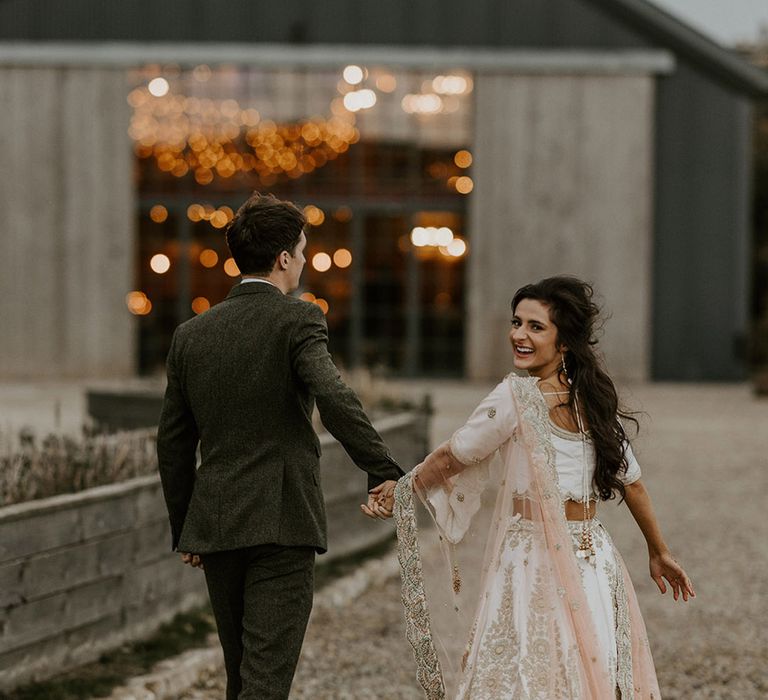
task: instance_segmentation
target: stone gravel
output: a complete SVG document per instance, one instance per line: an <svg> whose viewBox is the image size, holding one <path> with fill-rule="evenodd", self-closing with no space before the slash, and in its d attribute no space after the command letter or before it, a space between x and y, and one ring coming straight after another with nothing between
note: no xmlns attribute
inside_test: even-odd
<svg viewBox="0 0 768 700"><path fill-rule="evenodd" d="M633 386L623 393L631 407L647 411L635 448L668 543L693 580L698 597L687 605L660 594L647 574L647 556L642 538L625 506L602 505L600 515L627 561L644 612L664 700L757 700L768 696L768 498L768 400L756 400L745 386L719 385L656 385ZM405 638L397 577L372 584L362 595L340 607L321 605L314 610L290 699L294 700L416 700L423 697L416 683L412 655ZM434 427L434 441L444 440L484 394L488 387L446 383L429 384L439 411ZM208 673L182 697L186 700L218 700L224 697L223 672ZM422 385L409 385L417 393Z"/></svg>

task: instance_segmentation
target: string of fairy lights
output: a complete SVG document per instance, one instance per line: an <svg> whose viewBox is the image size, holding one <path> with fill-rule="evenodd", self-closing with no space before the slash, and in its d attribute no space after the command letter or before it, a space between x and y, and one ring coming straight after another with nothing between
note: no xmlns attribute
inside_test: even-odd
<svg viewBox="0 0 768 700"><path fill-rule="evenodd" d="M330 101L330 114L282 124L263 116L255 105L244 105L232 98L216 99L184 94L182 87L163 76L155 76L130 91L127 100L133 111L128 132L138 159L150 161L161 172L177 178L192 176L198 185L208 186L217 178L225 180L241 173L254 173L265 187L274 184L281 178L298 179L338 158L360 140L356 114L376 107L380 95L395 93L398 78L385 71L371 71L358 65L345 66L337 85L337 96ZM404 94L399 102L404 113L420 117L458 110L460 99L473 91L472 79L464 75L440 75L422 82L420 91ZM467 254L467 243L446 227L416 227L407 239L421 259L435 256L453 261ZM443 163L434 164L428 172L458 194L467 195L475 188L471 177L465 171L473 164L470 151L456 151L453 161L461 174L451 173ZM235 214L228 206L215 207L208 203L192 203L185 214L193 223L206 222L215 229L225 229ZM343 270L352 266L352 253L343 247L331 252L319 251L309 261L314 270L323 274L335 266ZM197 253L197 263L211 270L221 263L223 271L232 278L241 274L231 256L222 260L216 251L208 247ZM131 313L144 316L152 312L152 303L145 292L135 290L126 294L126 305ZM152 255L148 263L153 274L164 275L172 268L172 260L165 252ZM303 209L309 224L316 228L324 223L327 213L311 203ZM149 209L149 219L160 225L170 217L167 207L159 202ZM198 66L191 71L193 79L205 83L214 75L208 66ZM190 306L198 314L211 307L206 297L195 297ZM330 308L327 301L308 292L301 297L319 305L326 314ZM353 212L342 206L332 213L338 221L348 221Z"/></svg>

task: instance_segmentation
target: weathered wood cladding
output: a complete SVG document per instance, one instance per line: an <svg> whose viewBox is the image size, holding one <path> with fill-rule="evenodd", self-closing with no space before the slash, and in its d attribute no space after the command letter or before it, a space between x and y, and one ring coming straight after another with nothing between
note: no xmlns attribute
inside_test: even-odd
<svg viewBox="0 0 768 700"><path fill-rule="evenodd" d="M746 368L746 342L749 326L749 269L751 234L750 198L752 175L751 137L752 109L748 98L707 79L683 61L674 74L659 79L657 113L655 206L656 230L653 263L653 377L662 380L743 380Z"/></svg>
<svg viewBox="0 0 768 700"><path fill-rule="evenodd" d="M0 66L0 109L4 115L0 138L6 176L0 191L0 236L4 258L0 286L0 326L4 329L0 376L17 377L131 375L135 362L133 318L127 317L123 300L133 281L135 197L132 180L133 158L127 130L129 116L124 71L81 68L29 68Z"/></svg>
<svg viewBox="0 0 768 700"><path fill-rule="evenodd" d="M511 314L509 303L516 288L552 274L575 274L593 282L606 303L606 312L612 316L601 343L611 370L626 379L647 379L650 368L649 344L651 284L653 133L654 79L650 76L599 78L584 76L533 78L529 77L477 76L475 84L478 111L487 117L477 120L474 144L476 188L484 195L473 198L471 206L472 253L470 260L467 308L469 375L486 379L502 375L510 368L511 358L507 335Z"/></svg>

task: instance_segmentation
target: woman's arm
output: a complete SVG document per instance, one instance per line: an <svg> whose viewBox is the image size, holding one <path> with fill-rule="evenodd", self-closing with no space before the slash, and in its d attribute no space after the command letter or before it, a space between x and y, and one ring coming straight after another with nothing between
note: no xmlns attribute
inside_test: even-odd
<svg viewBox="0 0 768 700"><path fill-rule="evenodd" d="M450 442L445 442L428 455L423 462L414 468L414 480L419 488L425 491L442 484L450 477L461 472L467 467L456 459L450 449Z"/></svg>
<svg viewBox="0 0 768 700"><path fill-rule="evenodd" d="M509 439L517 424L517 418L508 381L506 378L478 405L463 426L456 431L449 441L443 443L427 456L424 461L414 468L414 478L415 486L424 492L446 483L448 479L467 469L472 468L484 461Z"/></svg>
<svg viewBox="0 0 768 700"><path fill-rule="evenodd" d="M684 601L696 596L691 581L683 569L673 558L663 538L649 495L642 482L638 479L625 487L625 500L646 541L649 553L650 574L663 595L666 591L665 578L672 588L674 600L678 600L681 593Z"/></svg>
<svg viewBox="0 0 768 700"><path fill-rule="evenodd" d="M517 424L517 418L508 379L504 378L475 409L464 425L455 432L449 442L443 443L414 468L414 485L424 493L433 488L446 484L448 478L479 464L499 448L511 435ZM390 517L392 512L394 488L381 485L369 491L369 505L360 506L365 514L374 517ZM379 507L379 511L371 507L371 495Z"/></svg>

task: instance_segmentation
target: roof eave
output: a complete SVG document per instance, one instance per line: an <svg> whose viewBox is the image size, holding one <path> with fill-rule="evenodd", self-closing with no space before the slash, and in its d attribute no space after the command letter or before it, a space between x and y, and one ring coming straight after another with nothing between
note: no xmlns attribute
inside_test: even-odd
<svg viewBox="0 0 768 700"><path fill-rule="evenodd" d="M653 37L675 52L693 62L731 86L754 97L768 97L768 72L750 64L734 53L647 0L587 0L602 9L609 12L642 33Z"/></svg>

